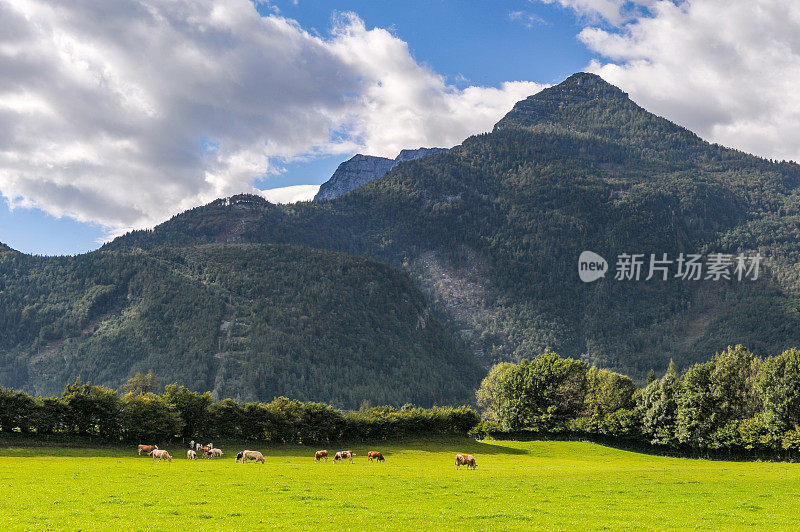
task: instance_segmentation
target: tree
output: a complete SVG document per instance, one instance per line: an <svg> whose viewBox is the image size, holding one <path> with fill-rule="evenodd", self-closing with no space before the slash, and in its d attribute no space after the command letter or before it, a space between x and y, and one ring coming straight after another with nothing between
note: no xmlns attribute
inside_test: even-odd
<svg viewBox="0 0 800 532"><path fill-rule="evenodd" d="M587 390L585 402L586 414L600 418L619 410L633 408L636 404L635 400L636 386L629 377L592 366L587 373Z"/></svg>
<svg viewBox="0 0 800 532"><path fill-rule="evenodd" d="M34 403L33 399L25 393L8 388L0 388L0 428L4 431L10 431L17 428L24 432L29 431L35 414Z"/></svg>
<svg viewBox="0 0 800 532"><path fill-rule="evenodd" d="M761 408L761 399L755 385L761 361L745 348L741 345L729 348L716 355L708 362L691 367L683 376L678 402L676 435L681 443L687 443L696 448L707 448L733 445L740 421L753 417Z"/></svg>
<svg viewBox="0 0 800 532"><path fill-rule="evenodd" d="M233 399L227 398L212 404L209 409L210 417L215 437L238 438L242 437L241 427L242 423L243 407Z"/></svg>
<svg viewBox="0 0 800 532"><path fill-rule="evenodd" d="M800 426L800 350L794 348L783 352L781 355L767 359L761 366L757 379L757 387L763 400L763 416L765 424L769 433L776 437L790 429Z"/></svg>
<svg viewBox="0 0 800 532"><path fill-rule="evenodd" d="M670 360L668 370L662 378L649 384L643 391L637 408L642 421L642 432L653 445L673 445L677 443L675 432L677 406L676 397L680 389L680 379L674 361Z"/></svg>
<svg viewBox="0 0 800 532"><path fill-rule="evenodd" d="M710 393L710 381L711 363L695 365L688 369L682 377L680 391L676 399L677 408L676 413L675 436L680 443L687 443L693 447L698 448L708 447L710 435L713 429L712 419L713 415L713 399Z"/></svg>
<svg viewBox="0 0 800 532"><path fill-rule="evenodd" d="M508 362L502 362L492 366L487 375L482 381L480 386L476 393L477 404L482 410L483 417L488 420L496 422L499 421L500 410L503 399L499 393L499 382L515 365Z"/></svg>
<svg viewBox="0 0 800 532"><path fill-rule="evenodd" d="M52 434L64 430L67 417L68 409L66 404L61 399L53 397L36 397L36 403L35 414L32 419L34 429L36 430L37 434Z"/></svg>
<svg viewBox="0 0 800 532"><path fill-rule="evenodd" d="M126 394L132 394L139 395L149 393L157 393L159 386L159 380L152 370L145 374L138 372L132 377L122 386L121 391Z"/></svg>
<svg viewBox="0 0 800 532"><path fill-rule="evenodd" d="M185 387L177 384L166 385L163 397L165 402L176 409L183 421L182 436L185 440L198 439L204 436L211 436L210 419L210 408L213 403L213 399L210 393L206 392L202 394L191 391Z"/></svg>
<svg viewBox="0 0 800 532"><path fill-rule="evenodd" d="M180 432L183 426L183 422L177 410L166 402L163 398L151 393L139 394L127 393L123 399L123 408L121 418L121 426L124 437L130 441L137 441L141 443L162 441L171 439Z"/></svg>
<svg viewBox="0 0 800 532"><path fill-rule="evenodd" d="M500 398L499 421L509 429L532 428L552 428L558 423L577 416L583 408L586 391L586 375L588 368L587 363L569 358L563 358L547 350L532 361L524 360L510 370L499 380L498 393Z"/></svg>
<svg viewBox="0 0 800 532"><path fill-rule="evenodd" d="M116 391L102 386L96 386L89 383L82 384L79 376L72 384L67 385L62 395L62 399L67 407L67 422L78 434L93 435L98 435L105 438L119 437L119 420L122 406Z"/></svg>

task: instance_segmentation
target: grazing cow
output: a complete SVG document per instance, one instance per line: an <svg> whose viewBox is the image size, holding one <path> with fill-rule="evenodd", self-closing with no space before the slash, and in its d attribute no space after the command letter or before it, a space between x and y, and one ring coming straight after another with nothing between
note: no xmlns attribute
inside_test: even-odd
<svg viewBox="0 0 800 532"><path fill-rule="evenodd" d="M342 461L348 459L351 464L352 462L354 453L350 450L345 451L340 451L335 454L333 461L334 465L338 461Z"/></svg>
<svg viewBox="0 0 800 532"><path fill-rule="evenodd" d="M154 463L157 457L159 462L163 459L169 461L171 464L172 458L166 450L162 450L154 449L149 453L153 458Z"/></svg>
<svg viewBox="0 0 800 532"><path fill-rule="evenodd" d="M461 465L466 465L470 469L476 469L477 465L475 459L472 455L466 454L457 454L455 460L455 464L458 470Z"/></svg>
<svg viewBox="0 0 800 532"><path fill-rule="evenodd" d="M369 451L368 454L368 461L372 462L374 460L373 459L378 462L385 462L385 458L383 456L381 452L375 451Z"/></svg>
<svg viewBox="0 0 800 532"><path fill-rule="evenodd" d="M197 458L196 452L193 450L191 449L187 451L187 458L191 460L196 460Z"/></svg>
<svg viewBox="0 0 800 532"><path fill-rule="evenodd" d="M316 463L323 459L327 462L328 456L328 451L326 450L320 450L315 453L315 457L314 462Z"/></svg>
<svg viewBox="0 0 800 532"><path fill-rule="evenodd" d="M236 456L235 461L236 462L242 461L243 456L243 452L238 452Z"/></svg>
<svg viewBox="0 0 800 532"><path fill-rule="evenodd" d="M156 450L159 448L155 445L140 445L142 444L138 445L138 455L141 455L143 451L147 454L154 450Z"/></svg>
<svg viewBox="0 0 800 532"><path fill-rule="evenodd" d="M212 458L211 448L207 447L201 447L200 452L201 450L201 455L205 458Z"/></svg>
<svg viewBox="0 0 800 532"><path fill-rule="evenodd" d="M223 455L224 454L222 450L218 448L213 448L209 451L211 452L211 457L219 457Z"/></svg>
<svg viewBox="0 0 800 532"><path fill-rule="evenodd" d="M255 451L245 450L240 453L241 458L237 454L237 461L241 460L242 463L247 463L248 460L252 460L257 463L261 462L260 463L264 464L265 460L261 452Z"/></svg>

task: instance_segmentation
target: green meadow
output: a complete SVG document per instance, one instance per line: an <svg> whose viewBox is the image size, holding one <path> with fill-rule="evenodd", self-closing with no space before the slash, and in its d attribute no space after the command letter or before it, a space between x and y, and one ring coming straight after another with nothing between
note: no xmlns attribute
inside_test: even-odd
<svg viewBox="0 0 800 532"><path fill-rule="evenodd" d="M786 463L710 461L659 457L619 450L585 442L520 442L443 439L368 446L350 446L356 453L353 464L313 463L313 448L298 446L262 447L267 464L234 464L235 448L227 448L222 459L189 461L180 446L170 446L173 463L156 463L128 448L0 448L0 530L237 530L273 528L309 530L391 530L672 529L796 529L800 507L800 464ZM478 470L455 469L455 452L473 453L478 463ZM367 463L366 452L374 449L384 452L386 463Z"/></svg>

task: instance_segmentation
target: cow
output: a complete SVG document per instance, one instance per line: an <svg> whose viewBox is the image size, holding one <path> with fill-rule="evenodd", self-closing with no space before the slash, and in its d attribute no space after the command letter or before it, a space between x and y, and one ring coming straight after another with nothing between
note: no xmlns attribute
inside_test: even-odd
<svg viewBox="0 0 800 532"><path fill-rule="evenodd" d="M368 454L368 461L372 462L374 458L375 462L385 462L385 458L383 456L381 452L375 451L369 451Z"/></svg>
<svg viewBox="0 0 800 532"><path fill-rule="evenodd" d="M328 455L328 451L326 450L320 450L315 453L314 463L315 462L316 463L322 460L323 458L327 463Z"/></svg>
<svg viewBox="0 0 800 532"><path fill-rule="evenodd" d="M189 445L189 449L194 449L195 445L195 441L193 440L191 441L190 441Z"/></svg>
<svg viewBox="0 0 800 532"><path fill-rule="evenodd" d="M342 461L348 458L350 463L354 462L352 458L354 454L350 449L346 451L340 451L335 454L333 461L334 465L338 461Z"/></svg>
<svg viewBox="0 0 800 532"><path fill-rule="evenodd" d="M159 462L163 459L169 461L171 464L172 458L166 450L162 450L154 449L148 453L153 457L153 462L155 462L157 457Z"/></svg>
<svg viewBox="0 0 800 532"><path fill-rule="evenodd" d="M196 443L195 446L194 445L196 451L201 451L202 447L203 447L201 443Z"/></svg>
<svg viewBox="0 0 800 532"><path fill-rule="evenodd" d="M140 444L139 446L138 444L138 455L141 455L143 451L147 454L154 450L156 450L159 448L155 445L144 445Z"/></svg>
<svg viewBox="0 0 800 532"><path fill-rule="evenodd" d="M238 452L240 453L237 453L235 460L237 463L242 460L243 456L243 452Z"/></svg>
<svg viewBox="0 0 800 532"><path fill-rule="evenodd" d="M248 460L252 460L256 462L264 464L265 460L261 452L255 451L245 450L237 455L237 461L241 460L242 463L247 463Z"/></svg>
<svg viewBox="0 0 800 532"><path fill-rule="evenodd" d="M206 446L200 448L201 454L204 458L212 458L211 448L210 448Z"/></svg>
<svg viewBox="0 0 800 532"><path fill-rule="evenodd" d="M476 469L477 465L475 459L472 455L466 454L457 454L455 460L455 464L458 470L461 465L466 465L470 469Z"/></svg>
<svg viewBox="0 0 800 532"><path fill-rule="evenodd" d="M197 458L196 452L194 450L190 449L187 452L187 458L191 460L196 460Z"/></svg>
<svg viewBox="0 0 800 532"><path fill-rule="evenodd" d="M223 455L224 454L222 450L218 448L212 448L210 451L211 457L219 457Z"/></svg>

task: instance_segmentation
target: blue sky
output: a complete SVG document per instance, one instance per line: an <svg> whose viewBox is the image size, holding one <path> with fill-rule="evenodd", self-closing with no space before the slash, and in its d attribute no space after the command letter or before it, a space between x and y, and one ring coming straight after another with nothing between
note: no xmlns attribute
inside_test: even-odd
<svg viewBox="0 0 800 532"><path fill-rule="evenodd" d="M48 255L81 253L98 248L102 240L134 228L150 227L183 210L232 194L299 185L317 185L328 179L338 164L356 152L393 157L403 148L455 145L469 135L487 130L517 101L582 69L592 71L629 93L635 102L716 142L775 159L800 160L800 6L792 0L586 0L425 1L197 0L188 3L154 0L109 2L105 0L30 0L24 3L0 3L5 32L0 32L0 241L23 252Z"/></svg>

